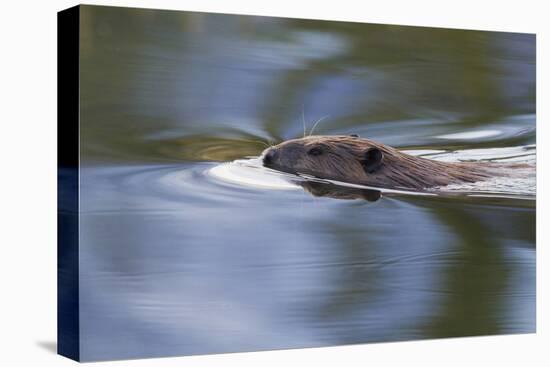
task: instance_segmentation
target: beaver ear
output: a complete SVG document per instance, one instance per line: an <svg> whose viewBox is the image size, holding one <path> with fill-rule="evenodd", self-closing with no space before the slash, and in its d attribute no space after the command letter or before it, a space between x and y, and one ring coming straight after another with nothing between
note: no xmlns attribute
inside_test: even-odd
<svg viewBox="0 0 550 367"><path fill-rule="evenodd" d="M361 162L364 169L367 173L372 173L379 169L382 163L383 159L383 154L381 150L377 148L370 148L364 153L364 158Z"/></svg>

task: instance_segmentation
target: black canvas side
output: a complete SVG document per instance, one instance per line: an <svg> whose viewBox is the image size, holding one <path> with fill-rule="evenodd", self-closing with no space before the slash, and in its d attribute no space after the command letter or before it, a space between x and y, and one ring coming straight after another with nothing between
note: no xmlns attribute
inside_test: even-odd
<svg viewBox="0 0 550 367"><path fill-rule="evenodd" d="M58 100L57 104L58 120L58 249L57 288L58 295L57 318L57 350L59 354L78 361L80 357L79 348L79 253L79 137L79 43L80 7L78 6L58 12L58 33L57 37L58 45Z"/></svg>

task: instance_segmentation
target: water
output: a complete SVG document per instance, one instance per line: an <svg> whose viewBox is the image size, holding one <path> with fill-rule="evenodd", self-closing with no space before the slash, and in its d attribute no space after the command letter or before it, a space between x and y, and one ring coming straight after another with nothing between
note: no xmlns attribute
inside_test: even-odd
<svg viewBox="0 0 550 367"><path fill-rule="evenodd" d="M533 169L510 180L457 187L422 194L387 190L375 196L371 190L280 174L260 167L257 158L267 145L302 136L320 118L315 134L358 134L429 158L445 160L490 160L535 163L535 38L531 35L442 30L391 26L91 7L84 6L81 21L81 201L80 244L81 358L93 360L213 353L462 336L535 332L535 177Z"/></svg>

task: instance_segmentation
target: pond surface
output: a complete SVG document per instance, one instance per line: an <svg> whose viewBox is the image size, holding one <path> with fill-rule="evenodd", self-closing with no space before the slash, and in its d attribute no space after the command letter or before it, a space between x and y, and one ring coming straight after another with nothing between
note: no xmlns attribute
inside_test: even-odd
<svg viewBox="0 0 550 367"><path fill-rule="evenodd" d="M373 200L342 200L329 196L317 196L289 182L287 176L248 166L267 146L308 133L318 119L314 134L356 134L418 154L440 159L520 159L535 164L535 39L533 35L174 12L84 6L81 21L81 101L80 244L81 358L93 360L198 354L509 333L535 332L535 171L519 180L480 188L466 187L451 195L418 195L388 191Z"/></svg>

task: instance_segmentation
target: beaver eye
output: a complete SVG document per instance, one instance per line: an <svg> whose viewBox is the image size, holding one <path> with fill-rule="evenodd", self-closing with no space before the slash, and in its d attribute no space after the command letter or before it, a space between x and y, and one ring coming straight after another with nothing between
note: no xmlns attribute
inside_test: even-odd
<svg viewBox="0 0 550 367"><path fill-rule="evenodd" d="M309 149L307 153L310 155L314 156L318 156L322 154L323 153L323 149L319 147L314 147L310 149Z"/></svg>

